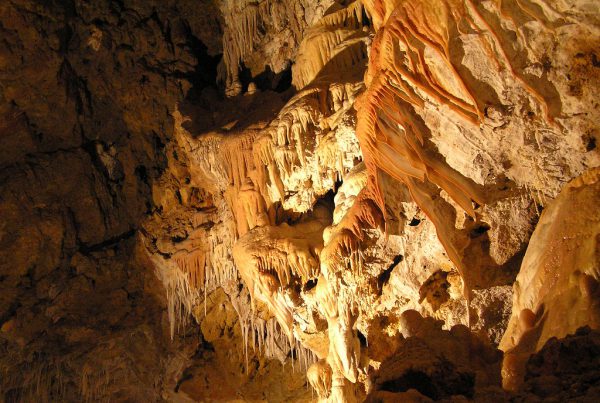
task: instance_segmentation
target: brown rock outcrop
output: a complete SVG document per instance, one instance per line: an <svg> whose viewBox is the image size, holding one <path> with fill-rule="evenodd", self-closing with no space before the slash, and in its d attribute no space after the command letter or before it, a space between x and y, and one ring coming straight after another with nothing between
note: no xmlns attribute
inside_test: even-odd
<svg viewBox="0 0 600 403"><path fill-rule="evenodd" d="M591 0L255 0L48 2L9 0L0 7L0 401L311 401L497 401L596 397L598 262L598 121L600 10ZM590 356L576 362L561 351Z"/></svg>

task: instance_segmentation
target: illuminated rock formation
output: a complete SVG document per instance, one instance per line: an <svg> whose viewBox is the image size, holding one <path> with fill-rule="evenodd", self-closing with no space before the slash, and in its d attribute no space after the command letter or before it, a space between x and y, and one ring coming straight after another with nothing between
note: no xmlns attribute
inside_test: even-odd
<svg viewBox="0 0 600 403"><path fill-rule="evenodd" d="M532 236L518 276L514 285L514 298L512 315L500 347L505 351L503 375L506 386L515 390L523 380L526 361L532 353L539 351L551 337L562 338L587 325L598 330L600 323L600 296L598 292L600 215L596 207L600 199L600 170L594 169L569 182L543 212Z"/></svg>
<svg viewBox="0 0 600 403"><path fill-rule="evenodd" d="M444 152L441 143L436 151L433 145L440 142L436 137L456 133L456 143L468 142L476 157L488 161L493 177L497 158L506 154L510 141L496 143L493 155L476 144L484 144L507 129L512 133L542 132L554 138L561 138L560 127L555 120L562 112L559 100L543 95L540 80L531 74L521 74L515 67L518 46L527 46L528 39L522 36L516 18L525 14L541 35L548 34L549 26L560 24L561 14L549 6L539 6L543 12L540 16L518 2L514 6L503 8L502 2L480 4L469 1L440 1L427 2L367 2L366 8L372 16L377 31L371 51L369 67L365 79L367 90L360 100L357 131L367 166L372 174L371 188L380 207L386 204L378 182L382 171L406 184L414 200L436 226L438 235L450 258L462 275L467 299L474 280L463 260L462 250L465 246L456 236L452 217L442 211L427 183L431 183L442 189L469 215L477 218L472 202L482 205L485 201L480 187L487 179L455 159L445 161L438 152ZM550 176L541 165L536 173L517 178L517 182L544 194L555 195L560 182ZM530 109L531 123L521 124L523 118L517 114L505 117L506 125L498 126L485 114L509 104L514 109L518 104ZM506 44L503 38L513 31L522 42ZM572 161L571 169L580 173L586 156L582 155L582 161ZM505 94L519 94L523 99L515 101ZM536 136L538 148L543 148ZM533 50L530 59L536 56Z"/></svg>
<svg viewBox="0 0 600 403"><path fill-rule="evenodd" d="M243 109L209 133L191 132L184 128L195 116L174 113L178 142L185 151L195 185L206 190L218 219L211 219L212 225L188 234L187 239L174 245L177 277L184 282L173 293L175 304L192 313L202 294L223 286L237 310L247 363L249 343L274 358L273 340L278 340L308 367L308 379L322 401L354 401L397 392L381 386L394 380L369 381L376 370L399 372L385 368L403 342L397 339L414 315L439 319L437 327L423 327L415 340L444 340L446 330L489 358L489 362L462 364L441 377L448 380L470 373L468 392L435 386L432 398L460 393L472 397L478 388L499 388L499 352L469 332L465 326L497 346L510 318L513 280L541 209L574 176L599 162L596 154L580 144L594 126L590 91L581 96L566 91L567 61L588 50L597 38L594 18L583 5L574 13L548 3L447 1L356 1L332 6L306 28L290 25L299 47L293 57L292 81L297 92L287 99L257 91L254 82L249 83ZM257 31L261 17L277 11L277 3L259 2L258 6L239 5L226 17L225 60L228 94L234 98L242 92L237 64L266 49L263 40L278 30ZM580 80L598 83L589 60L578 72ZM549 335L561 336L593 321L583 319L561 334L549 330ZM436 378L432 361L418 372ZM226 245L217 258L209 257L216 244ZM233 289L237 280L245 286L242 294ZM545 42L557 44L548 55ZM561 65L548 65L547 60L562 60ZM560 43L555 39L561 35L571 39Z"/></svg>
<svg viewBox="0 0 600 403"><path fill-rule="evenodd" d="M598 121L600 10L593 0L169 0L85 2L10 1L0 4L0 238L0 401L318 401L322 402L466 400L485 401L527 400L550 397L598 399L600 385L594 369L599 359L598 276L599 186Z"/></svg>

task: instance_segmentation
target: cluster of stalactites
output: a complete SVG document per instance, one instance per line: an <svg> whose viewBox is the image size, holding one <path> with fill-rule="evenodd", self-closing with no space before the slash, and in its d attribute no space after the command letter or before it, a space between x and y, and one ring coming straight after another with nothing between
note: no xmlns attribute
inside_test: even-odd
<svg viewBox="0 0 600 403"><path fill-rule="evenodd" d="M209 234L202 245L192 250L180 249L174 253L171 260L156 261L157 272L165 287L166 292L171 338L174 337L176 327L185 327L189 318L194 312L195 307L203 303L206 311L207 293L219 286L238 279L238 272L231 260L231 251L227 248L226 244L213 234Z"/></svg>
<svg viewBox="0 0 600 403"><path fill-rule="evenodd" d="M173 339L176 327L185 327L193 312L193 308L199 301L199 290L190 286L189 274L185 272L169 260L165 260L160 257L153 257L157 274L164 286L166 291L167 305L167 311L169 320L171 340Z"/></svg>
<svg viewBox="0 0 600 403"><path fill-rule="evenodd" d="M218 150L220 158L218 163L223 167L222 169L226 176L224 190L225 199L233 214L236 224L237 236L242 236L253 228L268 225L274 223L274 213L272 209L272 204L267 187L267 180L269 173L266 166L261 161L260 154L255 152L255 144L263 144L254 142L260 132L256 130L247 130L242 132L222 137Z"/></svg>
<svg viewBox="0 0 600 403"><path fill-rule="evenodd" d="M225 77L219 77L223 80L227 80L226 84L231 85L238 77L239 63L242 58L253 50L253 44L258 34L259 17L265 13L269 1L259 3L248 1L242 1L240 2L233 2L233 6L229 12L224 13L225 27L225 31L223 37L223 59L225 66Z"/></svg>
<svg viewBox="0 0 600 403"><path fill-rule="evenodd" d="M238 305L234 305L240 321L243 343L243 350L246 367L246 371L248 371L248 365L249 349L252 348L253 352L260 354L266 357L278 359L283 363L290 352L293 359L291 361L292 369L295 370L295 361L298 361L300 371L306 371L317 359L314 353L304 347L294 338L289 336L285 329L281 327L276 318L271 318L266 320L259 317L247 307L242 308Z"/></svg>
<svg viewBox="0 0 600 403"><path fill-rule="evenodd" d="M302 167L307 165L307 141L314 142L315 129L318 125L319 118L328 112L323 99L327 92L315 89L302 92L293 97L282 110L277 118L271 125L272 158L271 162L275 162L278 170L284 176L290 176L294 166Z"/></svg>
<svg viewBox="0 0 600 403"><path fill-rule="evenodd" d="M285 27L289 28L294 41L299 41L305 24L294 12L294 7L290 7L286 2L277 0L264 0L260 1L248 0L224 2L223 13L224 20L223 51L224 70L221 74L220 80L225 81L228 88L229 95L238 95L241 90L241 85L238 80L240 62L254 50L255 45L264 34L261 29L267 24L273 25L276 30L280 30Z"/></svg>
<svg viewBox="0 0 600 403"><path fill-rule="evenodd" d="M333 274L343 271L349 268L358 275L363 263L361 248L361 244L364 239L364 230L371 228L378 228L382 226L382 218L378 208L371 200L368 196L367 192L361 192L356 199L353 205L344 216L339 223L328 228L324 233L324 239L325 245L321 256L323 261L322 270L326 271Z"/></svg>
<svg viewBox="0 0 600 403"><path fill-rule="evenodd" d="M320 400L325 400L330 396L330 392L332 384L332 372L331 368L324 360L320 360L309 367L307 373L307 378L310 384L316 392Z"/></svg>
<svg viewBox="0 0 600 403"><path fill-rule="evenodd" d="M224 195L225 205L218 208L224 212L230 211L235 225L231 239L243 239L246 235L253 236L265 231L277 231L273 204L285 201L285 190L291 190L298 183L297 172L310 172L315 183L326 191L326 186L318 184L324 174L323 169L332 170L336 178L345 174L356 157L351 149L344 151L338 145L334 135L328 148L320 147L317 135L320 120L336 112L348 110L356 93L363 88L359 85L345 84L322 88L305 89L292 98L270 125L263 129L250 129L224 134L213 133L201 137L194 147L196 160L203 176L215 182L213 188ZM292 330L292 311L289 299L279 292L295 279L300 279L303 283L318 276L319 267L318 258L322 243L322 227L310 237L310 243L305 239L297 239L255 254L236 266L254 297L267 303L288 335ZM205 234L200 227L197 235L190 234L189 239L181 243L173 260L186 282L176 289L205 290L235 277L237 273L233 266L226 266L228 255L215 259L215 253L226 247L226 241L209 231ZM257 244L271 245L275 241L270 235ZM174 310L188 306L188 302L172 305ZM306 203L309 207L320 194L314 193L312 202ZM252 268L245 271L245 263L251 263ZM179 317L183 314L178 311L172 316ZM175 291L173 295L183 294Z"/></svg>
<svg viewBox="0 0 600 403"><path fill-rule="evenodd" d="M192 146L197 164L204 177L213 182L214 193L221 193L235 223L233 256L238 273L248 287L254 304L265 304L276 321L260 321L253 315L239 314L245 348L251 345L270 355L280 348L285 334L290 348L308 366L314 359L312 353L304 350L294 335L293 314L300 298L293 290L320 275L320 257L323 244L323 229L331 223L330 214L303 221L291 227L284 224L277 226L274 206L278 202L285 206L286 192L295 194L301 184L309 195L300 208L310 209L318 197L335 186L335 180L340 179L350 170L360 154L355 139L340 147L341 136L334 132L345 114L352 107L355 96L364 88L362 83L348 82L329 84L321 81L318 85L306 87L291 99L272 122L264 129L230 130L226 133L213 133L200 137ZM327 65L361 72L366 60L365 41L368 33L361 28L367 23L361 2L355 2L348 7L328 15L313 32L314 41L305 41L304 49L314 45L320 59L311 58L297 65L295 76L308 83ZM261 8L277 2L260 2L239 5L240 15L228 17L224 56L230 78L235 77L240 59L252 49L257 27L270 11L261 12ZM207 241L187 245L173 259L181 276L173 292L188 295L205 287L211 278L217 279L209 253L219 245ZM378 220L372 216L370 208L352 215L353 224L349 225L352 236L333 241L339 248L335 252L336 257L350 258L358 266L356 239L360 238L362 220L374 227ZM333 334L354 345L357 340L352 328L347 326L349 314L344 308L338 308L336 300L335 313L331 312ZM342 346L337 361L347 374L355 374L357 362L356 349L349 355L341 354L347 348ZM323 177L332 175L329 186ZM353 51L339 55L346 47ZM234 19L240 20L241 24L233 25ZM187 302L179 308L189 309ZM321 189L310 194L310 188ZM340 313L343 320L336 320ZM228 279L227 275L218 278Z"/></svg>
<svg viewBox="0 0 600 403"><path fill-rule="evenodd" d="M199 141L206 144L201 155L215 153L220 157L203 170L213 173L216 181L221 183L220 187L225 194L225 198L235 218L238 238L254 228L275 224L274 203L283 201L285 197L284 180L293 174L294 167L306 166L306 142L314 139L316 123L322 114L322 105L320 91L315 91L299 94L290 101L268 127L262 130L250 129L225 135L219 135L216 143L214 138L209 136L204 137Z"/></svg>
<svg viewBox="0 0 600 403"><path fill-rule="evenodd" d="M236 270L230 261L230 254L219 233L207 231L201 227L190 234L187 240L182 243L172 257L178 268L188 276L188 281L191 287L195 289L212 289L226 282L237 278Z"/></svg>
<svg viewBox="0 0 600 403"><path fill-rule="evenodd" d="M285 224L254 229L238 240L233 249L233 255L236 265L243 280L248 287L252 300L257 300L266 305L271 313L276 317L280 325L289 336L293 337L293 310L296 305L298 296L293 296L293 290L296 284L304 284L311 279L316 278L319 272L319 257L322 247L322 234L323 228L330 223L320 219L316 219L289 226Z"/></svg>
<svg viewBox="0 0 600 403"><path fill-rule="evenodd" d="M354 202L337 223L327 228L324 233L324 246L321 255L321 275L318 280L315 295L319 312L327 320L329 345L327 359L321 366L328 366L336 378L354 383L358 380L358 370L360 365L361 347L356 330L355 323L362 309L368 310L368 292L362 293L357 288L342 280L350 272L353 278L362 278L364 261L362 249L365 238L365 229L382 227L383 219L378 208L367 195L364 188L349 189L348 193L359 192L353 196ZM314 367L308 378L320 397L328 395L330 391L324 394L323 387L328 380L324 368Z"/></svg>
<svg viewBox="0 0 600 403"><path fill-rule="evenodd" d="M287 190L296 190L302 178L310 179L310 188L306 188L307 197L298 208L302 213L307 208L337 180L349 171L355 158L360 158L360 151L357 144L348 144L347 139L336 134L339 116L348 111L355 96L363 87L359 85L348 84L308 88L299 92L286 106L271 126L271 161L275 163L275 171L279 172L280 183ZM281 200L287 208L293 208L292 204ZM327 186L327 179L332 183Z"/></svg>
<svg viewBox="0 0 600 403"><path fill-rule="evenodd" d="M254 228L276 224L274 207L275 203L281 203L284 207L299 212L305 212L328 187L322 182L329 177L331 184L348 172L354 159L361 157L357 144L341 148L334 133L327 137L318 134L324 131L320 124L329 117L336 118L351 107L352 100L363 87L355 84L344 84L306 89L295 95L282 109L278 116L264 130L248 129L227 135L209 136L199 141L208 143L199 157L215 152L220 157L203 170L213 173L235 218L238 238ZM296 206L286 203L286 191L305 190L307 200ZM325 130L332 130L338 123L332 119ZM305 182L312 185L305 189Z"/></svg>

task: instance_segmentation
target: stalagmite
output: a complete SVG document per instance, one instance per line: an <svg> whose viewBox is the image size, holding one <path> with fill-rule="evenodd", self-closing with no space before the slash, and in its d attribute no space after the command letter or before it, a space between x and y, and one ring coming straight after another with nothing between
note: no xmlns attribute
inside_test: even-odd
<svg viewBox="0 0 600 403"><path fill-rule="evenodd" d="M330 393L332 378L331 369L327 363L323 361L318 361L310 367L307 372L307 377L311 385L317 393L320 400L324 400L328 398Z"/></svg>
<svg viewBox="0 0 600 403"><path fill-rule="evenodd" d="M500 346L505 352L504 367L504 383L507 388L516 389L522 384L526 362L530 355L540 350L551 336L561 338L586 325L597 329L600 325L598 285L600 274L599 246L600 218L596 207L600 201L600 170L596 168L586 172L566 185L557 198L550 203L544 211L532 237L514 286L513 312Z"/></svg>

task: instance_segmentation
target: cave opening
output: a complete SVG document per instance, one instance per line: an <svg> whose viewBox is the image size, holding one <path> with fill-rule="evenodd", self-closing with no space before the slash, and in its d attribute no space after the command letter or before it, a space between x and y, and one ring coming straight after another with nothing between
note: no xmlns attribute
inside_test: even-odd
<svg viewBox="0 0 600 403"><path fill-rule="evenodd" d="M303 291L306 292L307 292L313 289L317 286L318 280L317 278L313 278L315 279L310 279L304 284Z"/></svg>
<svg viewBox="0 0 600 403"><path fill-rule="evenodd" d="M292 71L291 64L288 63L285 69L277 73L273 72L270 65L266 65L264 70L260 73L248 79L253 82L254 82L257 88L262 91L273 91L279 93L283 93L292 88ZM242 83L244 85L243 80Z"/></svg>
<svg viewBox="0 0 600 403"><path fill-rule="evenodd" d="M440 397L436 387L430 376L421 371L413 370L408 370L401 377L391 380L386 381L380 386L380 390L391 392L405 392L411 389L415 389L425 396L435 400Z"/></svg>
<svg viewBox="0 0 600 403"><path fill-rule="evenodd" d="M394 257L392 262L385 270L381 272L377 278L377 285L380 293L383 289L383 285L387 284L393 271L403 260L404 256L399 254Z"/></svg>
<svg viewBox="0 0 600 403"><path fill-rule="evenodd" d="M209 55L206 45L203 43L190 32L188 34L188 45L197 61L193 72L189 73L186 78L192 85L186 96L186 100L195 104L201 103L205 107L209 106L205 98L207 96L202 92L207 88L218 88L217 77L217 69L222 58L222 54L213 55Z"/></svg>

